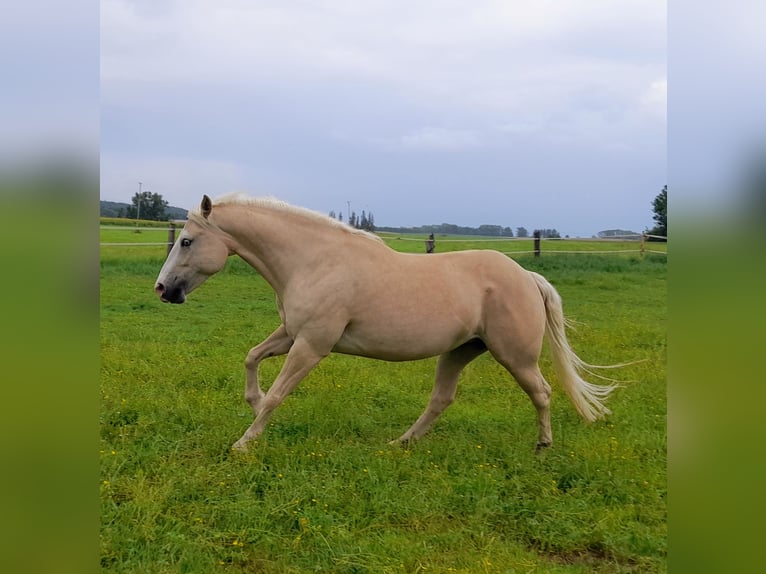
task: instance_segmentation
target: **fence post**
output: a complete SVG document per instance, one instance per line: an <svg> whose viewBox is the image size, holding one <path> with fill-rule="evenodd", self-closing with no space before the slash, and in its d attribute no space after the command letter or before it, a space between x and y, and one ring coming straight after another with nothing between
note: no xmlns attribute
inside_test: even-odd
<svg viewBox="0 0 766 574"><path fill-rule="evenodd" d="M645 244L647 237L646 233L642 233L641 237L640 246L640 254L641 258L643 258L645 253Z"/></svg>
<svg viewBox="0 0 766 574"><path fill-rule="evenodd" d="M168 256L174 244L175 240L175 234L176 228L174 223L170 223L170 226L168 230L168 242L167 251Z"/></svg>
<svg viewBox="0 0 766 574"><path fill-rule="evenodd" d="M541 234L540 230L535 230L534 233L534 256L536 257L540 257L541 250L540 249L540 244Z"/></svg>
<svg viewBox="0 0 766 574"><path fill-rule="evenodd" d="M426 253L433 253L435 249L435 242L433 233L431 233L426 241L425 240Z"/></svg>

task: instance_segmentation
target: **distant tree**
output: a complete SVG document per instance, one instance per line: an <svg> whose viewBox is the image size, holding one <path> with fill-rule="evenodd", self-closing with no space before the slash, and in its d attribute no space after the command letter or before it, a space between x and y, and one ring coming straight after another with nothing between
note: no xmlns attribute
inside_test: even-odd
<svg viewBox="0 0 766 574"><path fill-rule="evenodd" d="M660 193L655 198L652 203L654 213L653 218L655 222L655 227L648 231L649 234L667 237L667 185L665 185Z"/></svg>
<svg viewBox="0 0 766 574"><path fill-rule="evenodd" d="M354 228L360 229L371 232L375 231L374 218L372 212L368 213L363 210L361 216L357 217L354 211L351 216L354 223Z"/></svg>
<svg viewBox="0 0 766 574"><path fill-rule="evenodd" d="M540 229L535 231L539 231L542 238L559 238L561 237L559 233L556 229Z"/></svg>
<svg viewBox="0 0 766 574"><path fill-rule="evenodd" d="M502 231L501 235L505 237L513 237L513 232L511 228L509 227L504 227Z"/></svg>
<svg viewBox="0 0 766 574"><path fill-rule="evenodd" d="M349 226L356 228L357 226L357 216L355 211L352 211L348 222Z"/></svg>
<svg viewBox="0 0 766 574"><path fill-rule="evenodd" d="M604 230L597 233L597 238L605 238L622 236L638 236L641 235L633 231L620 229L612 229L608 230ZM634 238L638 240L638 237Z"/></svg>
<svg viewBox="0 0 766 574"><path fill-rule="evenodd" d="M134 194L132 201L132 205L128 206L126 210L127 218L160 221L167 221L169 217L165 210L168 206L168 202L164 200L161 194L148 192L143 192Z"/></svg>
<svg viewBox="0 0 766 574"><path fill-rule="evenodd" d="M443 223L441 226L441 230L443 233L450 234L460 234L460 230L458 226L455 224L451 224Z"/></svg>
<svg viewBox="0 0 766 574"><path fill-rule="evenodd" d="M517 237L521 238L525 238L529 237L529 234L527 229L523 227L517 227L516 234Z"/></svg>
<svg viewBox="0 0 766 574"><path fill-rule="evenodd" d="M492 236L500 236L502 233L502 227L498 225L481 224L478 229L479 235Z"/></svg>
<svg viewBox="0 0 766 574"><path fill-rule="evenodd" d="M343 222L343 216L342 212L339 212L338 215L338 220L339 222Z"/></svg>
<svg viewBox="0 0 766 574"><path fill-rule="evenodd" d="M336 219L336 214L334 210L331 210L328 215L330 218L335 219Z"/></svg>

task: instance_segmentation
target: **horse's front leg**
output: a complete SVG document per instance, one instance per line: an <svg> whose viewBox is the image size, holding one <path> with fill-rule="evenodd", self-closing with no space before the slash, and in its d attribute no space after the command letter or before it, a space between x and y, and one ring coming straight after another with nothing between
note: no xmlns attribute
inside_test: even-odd
<svg viewBox="0 0 766 574"><path fill-rule="evenodd" d="M264 430L272 413L284 400L288 395L319 361L330 352L324 353L317 352L305 339L297 338L289 350L284 364L279 374L266 394L260 399L258 413L255 420L239 440L231 447L236 450L246 451L248 443L259 436Z"/></svg>
<svg viewBox="0 0 766 574"><path fill-rule="evenodd" d="M245 400L250 404L256 417L259 412L261 403L265 395L258 383L258 366L263 359L288 353L293 343L293 341L286 332L284 325L280 325L268 338L250 350L245 360L246 376Z"/></svg>

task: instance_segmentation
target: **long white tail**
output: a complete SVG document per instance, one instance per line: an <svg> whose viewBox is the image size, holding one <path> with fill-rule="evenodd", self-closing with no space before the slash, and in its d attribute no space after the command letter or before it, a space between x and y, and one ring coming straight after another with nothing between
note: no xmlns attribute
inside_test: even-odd
<svg viewBox="0 0 766 574"><path fill-rule="evenodd" d="M568 343L565 330L567 322L564 316L561 297L556 290L543 276L530 271L536 282L544 300L547 318L546 327L546 333L552 349L552 356L555 369L564 389L578 412L585 420L592 422L612 412L602 403L619 384L598 385L587 382L580 375L580 371L588 372L594 368L605 368L586 363L577 356Z"/></svg>

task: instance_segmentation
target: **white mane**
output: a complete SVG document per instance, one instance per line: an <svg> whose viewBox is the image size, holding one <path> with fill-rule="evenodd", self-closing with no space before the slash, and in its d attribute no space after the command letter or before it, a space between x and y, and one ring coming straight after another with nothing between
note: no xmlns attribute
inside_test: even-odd
<svg viewBox="0 0 766 574"><path fill-rule="evenodd" d="M342 230L351 233L382 242L381 238L376 235L363 230L355 229L344 223L318 212L305 208L292 205L271 196L263 197L253 197L241 192L226 193L213 200L213 207L220 205L230 205L253 206L295 214ZM201 219L200 207L197 207L189 211L189 217L193 216L197 220Z"/></svg>

